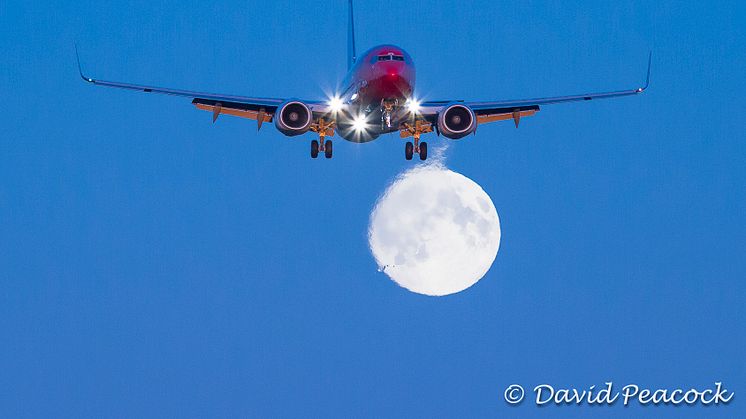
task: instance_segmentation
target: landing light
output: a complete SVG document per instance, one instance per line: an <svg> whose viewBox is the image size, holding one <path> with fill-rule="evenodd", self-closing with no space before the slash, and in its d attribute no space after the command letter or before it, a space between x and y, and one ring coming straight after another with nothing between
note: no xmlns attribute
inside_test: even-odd
<svg viewBox="0 0 746 419"><path fill-rule="evenodd" d="M368 126L365 115L360 115L355 118L354 118L352 126L355 131L359 133L364 131L366 130Z"/></svg>
<svg viewBox="0 0 746 419"><path fill-rule="evenodd" d="M417 114L420 112L421 108L421 104L418 100L414 99L410 99L407 103L407 107L410 113Z"/></svg>
<svg viewBox="0 0 746 419"><path fill-rule="evenodd" d="M330 99L329 100L328 104L332 112L335 113L339 112L342 108L343 107L343 103L340 97L336 96L335 96Z"/></svg>

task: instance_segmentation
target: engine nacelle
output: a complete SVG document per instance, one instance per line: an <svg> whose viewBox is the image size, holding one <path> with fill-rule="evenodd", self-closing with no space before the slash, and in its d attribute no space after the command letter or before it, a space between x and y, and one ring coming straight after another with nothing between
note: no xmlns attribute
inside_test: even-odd
<svg viewBox="0 0 746 419"><path fill-rule="evenodd" d="M461 103L451 103L438 114L438 128L441 134L450 139L460 139L474 132L477 126L477 120L476 115L472 109Z"/></svg>
<svg viewBox="0 0 746 419"><path fill-rule="evenodd" d="M277 129L286 136L295 136L303 134L309 130L313 121L313 117L312 112L306 104L296 100L288 100L278 107L274 117L274 121Z"/></svg>

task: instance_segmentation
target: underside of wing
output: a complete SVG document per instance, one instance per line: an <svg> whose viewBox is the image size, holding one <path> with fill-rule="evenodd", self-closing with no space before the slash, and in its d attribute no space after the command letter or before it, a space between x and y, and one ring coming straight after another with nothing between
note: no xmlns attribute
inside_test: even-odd
<svg viewBox="0 0 746 419"><path fill-rule="evenodd" d="M213 123L221 115L229 115L258 121L259 129L264 122L271 122L278 105L268 106L254 103L224 102L216 100L200 98L196 98L191 102L199 109L213 113Z"/></svg>
<svg viewBox="0 0 746 419"><path fill-rule="evenodd" d="M537 105L532 106L527 106L507 108L491 108L480 110L474 110L479 124L489 123L498 121L511 120L512 118L517 128L521 118L535 115L541 108Z"/></svg>

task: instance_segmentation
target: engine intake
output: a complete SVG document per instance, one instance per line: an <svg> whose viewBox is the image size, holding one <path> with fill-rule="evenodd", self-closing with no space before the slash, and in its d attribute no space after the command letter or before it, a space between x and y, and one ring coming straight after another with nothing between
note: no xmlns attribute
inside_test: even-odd
<svg viewBox="0 0 746 419"><path fill-rule="evenodd" d="M312 113L309 107L300 101L290 100L282 104L277 110L275 117L275 125L279 131L288 136L295 136L303 134L309 130L313 121Z"/></svg>
<svg viewBox="0 0 746 419"><path fill-rule="evenodd" d="M472 133L476 130L477 122L476 116L472 109L465 105L458 103L448 105L438 116L438 130L446 137L452 139L460 139Z"/></svg>

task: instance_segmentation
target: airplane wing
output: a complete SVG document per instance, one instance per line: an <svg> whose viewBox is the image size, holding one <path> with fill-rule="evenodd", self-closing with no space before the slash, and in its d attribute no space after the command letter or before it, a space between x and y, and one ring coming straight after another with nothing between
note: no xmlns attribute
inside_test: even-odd
<svg viewBox="0 0 746 419"><path fill-rule="evenodd" d="M286 99L272 98L252 97L218 94L149 86L100 80L88 77L84 75L80 64L80 60L78 55L78 67L81 78L85 81L92 84L107 87L111 87L150 93L155 93L193 98L192 102L198 109L213 112L213 123L219 115L224 114L256 120L260 129L263 122L271 122L276 110ZM303 101L315 112L327 112L327 105L318 101Z"/></svg>
<svg viewBox="0 0 746 419"><path fill-rule="evenodd" d="M476 115L479 123L485 123L513 119L517 126L521 117L533 115L540 110L541 105L555 104L579 101L586 101L635 95L642 93L649 87L652 52L649 57L646 82L644 86L634 89L564 96L529 99L509 100L490 102L460 102L470 107ZM425 109L440 109L452 102L444 101L436 101L434 102L424 102L420 105Z"/></svg>

